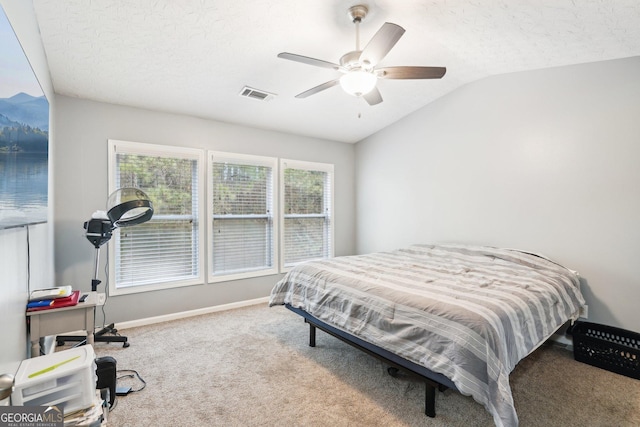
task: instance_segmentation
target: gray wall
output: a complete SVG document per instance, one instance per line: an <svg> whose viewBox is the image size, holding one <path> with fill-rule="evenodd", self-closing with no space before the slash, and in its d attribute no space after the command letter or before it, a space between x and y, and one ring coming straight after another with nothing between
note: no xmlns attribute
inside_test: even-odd
<svg viewBox="0 0 640 427"><path fill-rule="evenodd" d="M497 76L466 85L369 138L357 144L357 249L359 253L391 249L414 243L456 242L521 248L541 252L578 271L584 279L583 290L588 303L590 320L638 331L640 327L640 248L640 57Z"/></svg>
<svg viewBox="0 0 640 427"><path fill-rule="evenodd" d="M55 152L56 173L54 184L57 195L55 201L55 268L58 282L86 290L90 289L90 282L93 275L93 247L84 236L83 224L96 209L104 209L108 195L107 140L111 139L198 148L328 163L335 164L335 255L347 255L355 252L355 145L347 144L243 127L219 122L82 100L57 95L56 99L57 107L57 148ZM268 296L271 289L280 275L265 277L110 297L106 307L107 321L114 322L138 319ZM102 262L106 259L106 245L101 251ZM104 282L105 276L101 267L100 277Z"/></svg>

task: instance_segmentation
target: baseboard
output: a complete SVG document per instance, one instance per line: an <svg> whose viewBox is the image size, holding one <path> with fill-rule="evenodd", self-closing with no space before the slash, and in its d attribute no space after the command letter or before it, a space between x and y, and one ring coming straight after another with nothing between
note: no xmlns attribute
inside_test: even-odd
<svg viewBox="0 0 640 427"><path fill-rule="evenodd" d="M266 303L269 301L269 296L255 299L236 302L227 304L180 312L129 321L121 322L116 325L119 330L136 327L150 325L190 317L229 310L239 308ZM573 342L563 334L553 334L549 340L566 348L571 351L573 350Z"/></svg>
<svg viewBox="0 0 640 427"><path fill-rule="evenodd" d="M122 322L117 323L116 326L118 330L155 324L174 320L212 313L267 303L269 300L269 296L255 299L236 302L232 303L192 310L145 318Z"/></svg>
<svg viewBox="0 0 640 427"><path fill-rule="evenodd" d="M568 350L573 351L573 341L570 339L565 336L567 335L561 334L555 334L550 337L550 340L554 342L554 344L558 344L564 347Z"/></svg>

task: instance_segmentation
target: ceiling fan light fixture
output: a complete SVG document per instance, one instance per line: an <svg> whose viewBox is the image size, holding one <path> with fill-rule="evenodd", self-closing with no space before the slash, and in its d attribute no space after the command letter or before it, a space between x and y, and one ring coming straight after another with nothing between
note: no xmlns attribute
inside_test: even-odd
<svg viewBox="0 0 640 427"><path fill-rule="evenodd" d="M376 85L377 78L373 73L360 70L355 70L345 73L340 79L340 84L344 91L351 95L358 97L363 96L373 90Z"/></svg>
<svg viewBox="0 0 640 427"><path fill-rule="evenodd" d="M362 50L360 44L359 26L370 10L364 5L356 5L349 8L348 15L355 26L356 38L355 49L343 55L340 59L338 64L301 55L285 52L281 52L277 57L319 67L326 68L344 73L342 77L333 79L298 94L295 98L304 98L338 85L342 86L343 90L349 94L361 98L371 106L376 105L382 102L382 97L376 86L377 79L394 80L421 79L438 79L443 77L446 72L446 67L402 66L378 66L406 31L401 26L388 22L384 23Z"/></svg>

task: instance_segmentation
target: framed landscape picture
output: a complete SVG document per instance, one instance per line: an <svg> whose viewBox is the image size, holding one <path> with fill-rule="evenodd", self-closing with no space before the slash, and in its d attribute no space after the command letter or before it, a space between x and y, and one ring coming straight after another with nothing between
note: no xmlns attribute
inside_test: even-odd
<svg viewBox="0 0 640 427"><path fill-rule="evenodd" d="M47 222L48 212L48 154L49 104L10 24L2 8L0 8L0 229Z"/></svg>

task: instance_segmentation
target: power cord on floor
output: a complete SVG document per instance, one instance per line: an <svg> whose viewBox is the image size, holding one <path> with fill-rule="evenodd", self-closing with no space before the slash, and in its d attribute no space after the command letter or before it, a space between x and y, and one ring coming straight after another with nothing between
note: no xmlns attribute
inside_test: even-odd
<svg viewBox="0 0 640 427"><path fill-rule="evenodd" d="M118 397L141 391L146 387L146 382L140 375L137 371L128 369L118 370L116 374L123 374L116 377L116 398L113 402L113 406L109 407L109 412L116 408L118 401ZM142 385L136 389L134 389L130 386L117 386L118 379L119 380L129 378L137 378Z"/></svg>
<svg viewBox="0 0 640 427"><path fill-rule="evenodd" d="M117 380L128 378L133 378L137 377L137 378L142 385L136 389L127 386L122 388L123 391L122 394L119 394L117 385L116 390L116 395L127 395L128 394L141 391L146 387L146 382L140 375L137 371L129 369L119 370L118 369L117 373L128 373L128 374L117 376Z"/></svg>

